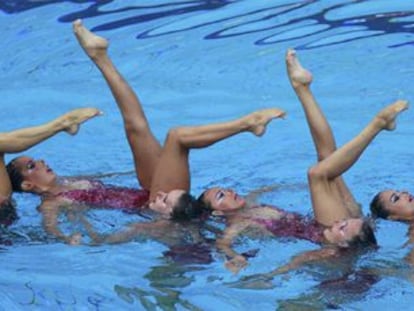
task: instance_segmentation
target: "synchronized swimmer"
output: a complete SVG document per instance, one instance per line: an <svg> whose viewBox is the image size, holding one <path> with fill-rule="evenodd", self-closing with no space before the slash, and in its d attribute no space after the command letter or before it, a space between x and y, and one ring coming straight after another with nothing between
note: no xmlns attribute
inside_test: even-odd
<svg viewBox="0 0 414 311"><path fill-rule="evenodd" d="M340 255L341 250L373 246L377 244L371 221L364 217L359 206L342 177L355 163L374 138L382 131L395 129L395 118L409 106L405 100L399 100L381 110L359 134L342 147L337 148L333 134L329 124L311 91L312 74L301 65L294 50L288 50L286 54L286 67L290 82L304 110L317 154L317 161L307 173L314 217L310 218L266 204L250 204L233 190L216 187L208 189L197 199L191 193L189 156L190 150L205 148L238 134L249 132L259 137L263 135L268 124L275 119L283 118L286 114L282 109L274 108L259 110L230 121L197 126L176 127L169 130L163 145L159 143L153 134L138 97L117 69L108 54L108 41L85 28L79 19L73 23L74 34L82 49L101 73L111 91L123 119L125 133L132 154L137 180L142 189L114 188L97 181L85 179L60 179L44 161L22 156L15 158L6 166L4 160L5 154L22 152L62 131L75 135L82 123L102 113L97 108L83 108L71 111L54 120L42 125L0 134L0 221L7 226L18 218L11 197L12 191L33 193L42 197L41 210L45 231L69 244L81 243L79 234L66 235L58 227L57 217L63 211L75 211L80 202L96 206L142 208L152 212L165 223L196 218L207 212L226 219L226 227L222 233L218 232L216 248L227 256L226 267L235 273L247 265L247 258L233 249L233 242L235 238L252 230L261 230L263 235L286 236L309 240L322 245L322 249L297 255L283 271L298 267L305 262ZM370 205L373 216L404 221L414 220L414 197L406 192L388 190L379 193ZM121 241L126 236L121 232L105 239L106 242ZM156 229L159 222L152 227L137 225L133 228ZM95 235L85 219L85 224L93 239ZM117 200L122 195L123 201Z"/></svg>
<svg viewBox="0 0 414 311"><path fill-rule="evenodd" d="M215 216L224 216L227 221L227 227L222 237L217 240L217 247L226 254L229 259L226 265L230 270L237 272L247 264L247 260L231 248L232 242L238 235L251 229L259 229L277 236L289 236L309 240L316 243L328 246L310 254L305 254L295 261L295 265L328 257L337 256L342 248L376 246L376 239L369 219L364 219L359 206L349 190L342 177L343 173L353 166L367 146L381 130L393 130L396 116L408 107L406 101L398 101L380 111L364 130L346 145L337 149L331 128L311 92L310 87L312 80L312 74L301 66L294 50L288 50L286 56L286 63L288 75L292 86L304 109L317 154L317 163L308 170L308 178L312 203L315 219L310 219L296 213L289 212L267 205L255 205L251 206L240 196L232 190L219 188L212 188L205 191L199 198Z"/></svg>
<svg viewBox="0 0 414 311"><path fill-rule="evenodd" d="M123 118L126 135L133 156L137 179L144 191L137 189L141 206L143 197L149 200L143 206L165 218L171 218L177 220L197 217L202 211L200 204L188 192L190 188L190 182L188 156L190 150L194 148L203 148L226 138L242 132L250 132L257 136L261 136L267 124L273 119L284 116L284 112L274 108L258 111L233 121L196 127L186 127L174 128L169 131L163 148L152 133L138 97L118 71L107 54L108 44L107 40L92 33L82 25L81 21L77 20L73 24L74 33L80 45L87 55L101 72L113 95ZM61 182L56 175L42 160L36 161L29 157L21 156L12 160L8 165L8 170L14 191L30 192L42 196L42 202L39 209L42 213L46 231L70 244L79 244L79 234L68 236L60 231L57 225L57 217L62 210L74 210L77 206L74 199L86 197L91 200L87 193L96 192L102 197L102 184L88 180L73 180ZM125 190L121 188L117 195L122 195ZM116 195L117 189L110 190ZM99 202L103 205L109 202Z"/></svg>

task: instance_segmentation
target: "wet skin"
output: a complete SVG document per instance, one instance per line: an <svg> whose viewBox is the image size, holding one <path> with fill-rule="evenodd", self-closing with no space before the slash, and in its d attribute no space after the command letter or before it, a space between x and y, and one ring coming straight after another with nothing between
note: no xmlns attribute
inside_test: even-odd
<svg viewBox="0 0 414 311"><path fill-rule="evenodd" d="M410 192L402 191L390 190L386 190L380 193L380 201L383 205L386 211L388 211L390 216L387 218L396 220L409 221L414 219L414 196L409 193Z"/></svg>

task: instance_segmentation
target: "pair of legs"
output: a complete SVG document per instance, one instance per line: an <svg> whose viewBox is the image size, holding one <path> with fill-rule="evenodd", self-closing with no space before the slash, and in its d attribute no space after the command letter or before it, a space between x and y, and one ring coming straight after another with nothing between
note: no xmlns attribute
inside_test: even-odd
<svg viewBox="0 0 414 311"><path fill-rule="evenodd" d="M77 20L73 24L75 34L80 44L86 53L101 72L111 90L122 115L127 138L132 152L138 180L142 187L150 190L150 200L154 198L159 191L167 192L176 189L190 191L190 179L188 157L190 149L207 147L223 139L245 131L249 131L258 136L262 135L268 122L277 117L283 117L284 112L278 109L268 109L256 112L236 120L222 123L195 127L181 127L170 130L163 146L157 141L152 133L138 97L119 73L109 57L107 53L108 44L107 40L92 33L82 25L81 21Z"/></svg>
<svg viewBox="0 0 414 311"><path fill-rule="evenodd" d="M10 198L12 191L12 186L6 169L5 158L5 154L22 152L39 143L62 131L65 131L72 135L76 134L81 123L101 113L98 110L94 108L80 108L69 112L53 120L41 125L20 129L5 133L0 133L0 201Z"/></svg>
<svg viewBox="0 0 414 311"><path fill-rule="evenodd" d="M341 176L345 172L352 167L369 144L381 130L394 130L396 116L408 107L406 101L398 101L385 108L353 139L342 147L337 149L331 128L318 105L310 89L310 85L312 81L312 75L300 65L294 50L288 50L286 57L288 74L293 88L303 107L317 153L318 161L308 172L308 176L313 208L316 220L325 225L331 225L336 221L346 218L354 218L362 216L359 206Z"/></svg>

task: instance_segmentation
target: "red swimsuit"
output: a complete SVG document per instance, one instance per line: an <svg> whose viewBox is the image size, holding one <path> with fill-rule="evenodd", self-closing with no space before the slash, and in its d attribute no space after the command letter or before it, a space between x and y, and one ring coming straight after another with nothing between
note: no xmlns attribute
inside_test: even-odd
<svg viewBox="0 0 414 311"><path fill-rule="evenodd" d="M281 219L255 219L256 222L264 226L268 231L272 232L275 236L280 237L291 237L300 239L304 239L312 242L320 244L323 239L323 232L324 228L313 219L309 218L297 213L291 212L287 212L281 209L275 208L282 213Z"/></svg>

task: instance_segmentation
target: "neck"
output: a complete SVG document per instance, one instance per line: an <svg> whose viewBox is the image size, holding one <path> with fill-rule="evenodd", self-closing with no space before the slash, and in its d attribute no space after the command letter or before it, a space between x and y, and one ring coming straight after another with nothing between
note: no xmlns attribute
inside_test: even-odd
<svg viewBox="0 0 414 311"><path fill-rule="evenodd" d="M34 192L42 196L55 196L62 192L69 190L69 188L57 183L54 183L54 184L47 186L40 187Z"/></svg>

